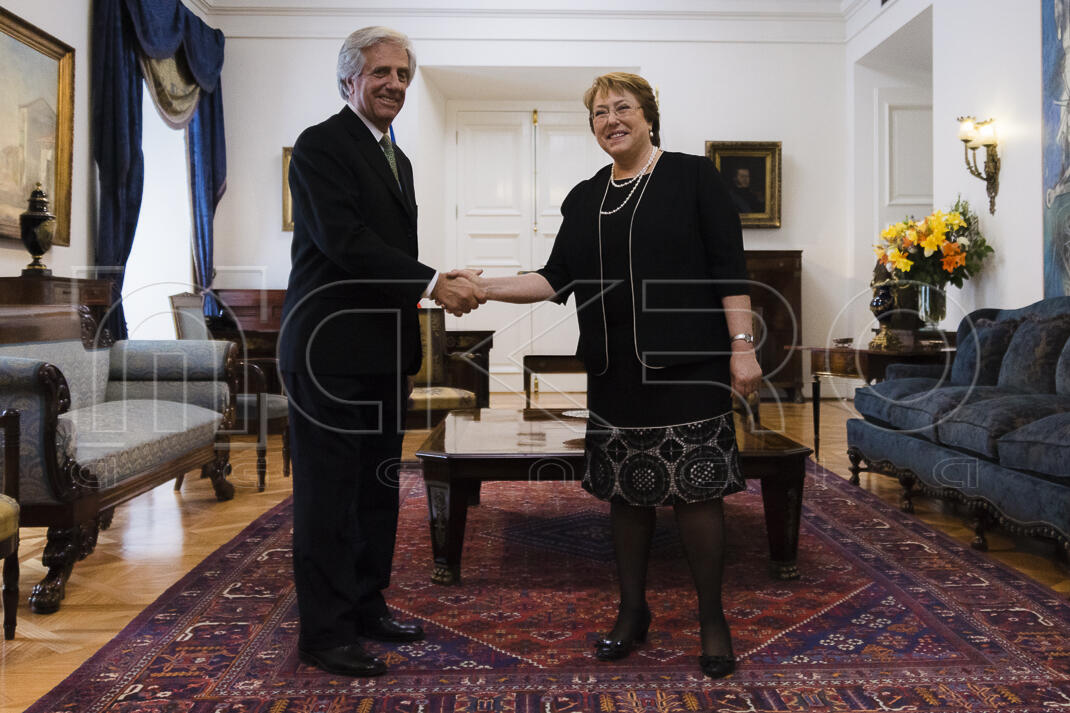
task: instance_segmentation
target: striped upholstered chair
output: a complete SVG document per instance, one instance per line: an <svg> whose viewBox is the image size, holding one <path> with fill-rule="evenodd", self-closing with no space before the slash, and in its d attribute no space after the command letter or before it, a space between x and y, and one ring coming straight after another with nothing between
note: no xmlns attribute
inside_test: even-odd
<svg viewBox="0 0 1070 713"><path fill-rule="evenodd" d="M432 428L452 410L475 408L488 405L480 402L475 391L452 385L451 367L455 362L463 368L471 369L472 354L456 354L448 352L444 312L441 308L423 308L419 310L420 332L423 354L420 371L413 377L414 387L410 400L407 427L411 429L421 429Z"/></svg>
<svg viewBox="0 0 1070 713"><path fill-rule="evenodd" d="M266 447L268 434L282 434L283 477L289 477L290 465L288 417L288 400L285 395L270 393L266 390L267 379L262 369L258 364L242 359L239 364L239 372L244 377L235 396L236 402L236 414L235 431L256 437L258 490L263 491L266 487ZM213 339L206 323L203 308L204 299L203 294L181 293L169 296L178 339ZM244 354L244 345L239 344L239 353Z"/></svg>

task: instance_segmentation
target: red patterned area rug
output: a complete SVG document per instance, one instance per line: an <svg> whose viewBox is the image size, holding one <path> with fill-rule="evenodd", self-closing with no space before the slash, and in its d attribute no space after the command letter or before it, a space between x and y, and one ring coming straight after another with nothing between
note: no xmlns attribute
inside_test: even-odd
<svg viewBox="0 0 1070 713"><path fill-rule="evenodd" d="M941 534L811 463L806 490L799 581L775 582L768 576L760 495L753 489L727 498L730 547L725 601L741 666L732 677L713 682L697 670L698 636L695 599L670 510L661 510L649 583L653 622L648 642L623 662L601 663L592 657L592 642L614 619L616 603L606 507L572 483L484 484L481 506L470 509L461 586L447 588L429 583L431 561L426 505L419 473L405 472L399 543L390 600L399 617L422 620L427 641L406 645L368 644L391 665L388 675L373 679L341 679L298 663L296 607L291 580L289 502L262 516L173 587L76 672L32 707L30 711L250 713L460 713L855 711L1012 711L1019 713L1070 711L1070 602Z"/></svg>

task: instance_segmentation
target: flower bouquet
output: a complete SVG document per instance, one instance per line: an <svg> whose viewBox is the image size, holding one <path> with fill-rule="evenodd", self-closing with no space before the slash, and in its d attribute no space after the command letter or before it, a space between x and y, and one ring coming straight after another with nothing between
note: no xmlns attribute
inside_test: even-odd
<svg viewBox="0 0 1070 713"><path fill-rule="evenodd" d="M994 251L980 232L978 217L970 208L968 202L959 197L947 213L938 210L920 220L909 218L888 226L881 234L881 241L873 246L880 265L886 273L885 285L917 284L921 316L932 327L946 316L946 299L943 288L949 283L961 288L964 282L979 271L985 258ZM883 283L875 277L872 287L880 287Z"/></svg>

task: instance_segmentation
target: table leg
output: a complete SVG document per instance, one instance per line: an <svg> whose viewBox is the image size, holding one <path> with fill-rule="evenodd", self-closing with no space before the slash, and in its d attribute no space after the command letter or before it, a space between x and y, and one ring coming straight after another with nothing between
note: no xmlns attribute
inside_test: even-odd
<svg viewBox="0 0 1070 713"><path fill-rule="evenodd" d="M816 462L819 455L820 429L820 410L821 392L820 379L816 372L813 377L812 393L813 431L814 453L814 458Z"/></svg>
<svg viewBox="0 0 1070 713"><path fill-rule="evenodd" d="M527 367L523 367L523 384L525 395L525 408L531 408L531 371Z"/></svg>
<svg viewBox="0 0 1070 713"><path fill-rule="evenodd" d="M451 585L460 583L460 568L469 499L474 489L471 482L463 479L435 478L432 473L426 473L425 480L430 518L430 530L434 563L430 579L436 584Z"/></svg>
<svg viewBox="0 0 1070 713"><path fill-rule="evenodd" d="M762 495L766 526L770 550L770 572L775 578L783 580L797 579L800 575L796 564L801 520L801 510L805 473L805 458L783 462L782 470L777 476L761 478Z"/></svg>

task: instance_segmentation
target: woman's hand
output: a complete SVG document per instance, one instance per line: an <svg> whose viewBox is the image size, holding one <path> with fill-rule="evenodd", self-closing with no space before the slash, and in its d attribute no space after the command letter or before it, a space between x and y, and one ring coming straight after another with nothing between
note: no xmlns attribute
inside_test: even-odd
<svg viewBox="0 0 1070 713"><path fill-rule="evenodd" d="M762 372L756 358L755 352L748 343L744 349L733 346L730 362L731 386L733 392L739 394L741 398L745 400L752 393L758 389L761 383Z"/></svg>

